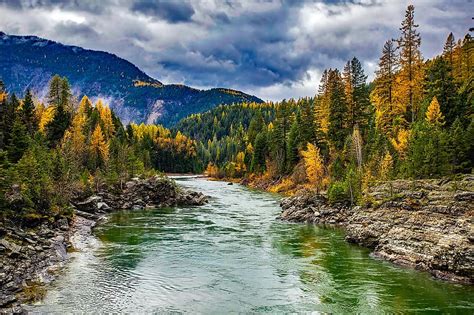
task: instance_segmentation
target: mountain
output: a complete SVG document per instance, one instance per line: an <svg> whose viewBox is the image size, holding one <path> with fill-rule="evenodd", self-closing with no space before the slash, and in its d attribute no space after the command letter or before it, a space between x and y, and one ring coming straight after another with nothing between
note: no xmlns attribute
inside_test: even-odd
<svg viewBox="0 0 474 315"><path fill-rule="evenodd" d="M264 102L260 99L236 90L221 88L215 88L207 90L201 90L178 84L172 84L166 85L146 74L130 62L110 53L85 49L79 47L66 45L34 36L18 36L10 35L0 32L0 78L5 84L9 91L22 95L27 88L31 88L40 98L45 97L49 79L55 74L67 77L71 84L74 94L80 97L87 95L92 99L103 98L111 107L124 123L133 122L159 123L170 126L190 114L205 111L221 104L227 104L241 102Z"/></svg>

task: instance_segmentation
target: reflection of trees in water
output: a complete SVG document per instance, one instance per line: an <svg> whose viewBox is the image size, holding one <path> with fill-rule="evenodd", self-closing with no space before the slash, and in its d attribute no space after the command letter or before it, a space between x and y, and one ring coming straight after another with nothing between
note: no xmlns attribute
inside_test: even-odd
<svg viewBox="0 0 474 315"><path fill-rule="evenodd" d="M426 310L439 308L450 311L457 311L450 308L450 301L469 300L468 296L474 294L474 288L458 286L431 279L429 275L411 270L394 266L389 263L378 261L368 257L369 250L345 242L342 231L337 229L321 228L310 225L290 225L282 226L278 224L272 227L272 246L281 253L297 259L295 266L301 282L305 286L303 290L315 293L320 301L323 311L350 312L367 313L400 310Z"/></svg>
<svg viewBox="0 0 474 315"><path fill-rule="evenodd" d="M171 208L154 209L134 211L124 211L113 213L107 222L97 230L97 236L107 245L103 248L101 256L105 257L112 266L121 270L125 269L128 270L134 269L145 256L150 247L145 244L159 241L153 236L162 231L172 218L169 214L174 213L175 209Z"/></svg>

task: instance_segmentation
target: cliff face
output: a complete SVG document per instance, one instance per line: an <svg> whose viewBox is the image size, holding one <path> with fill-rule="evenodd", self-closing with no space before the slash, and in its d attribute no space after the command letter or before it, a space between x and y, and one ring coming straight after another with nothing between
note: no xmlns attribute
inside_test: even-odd
<svg viewBox="0 0 474 315"><path fill-rule="evenodd" d="M371 188L366 194L367 206L350 207L346 205L329 205L324 197L309 194L283 199L281 219L289 221L339 225L345 228L348 241L372 248L374 256L402 265L428 271L435 277L455 282L474 284L474 175L468 175L459 180L420 180L414 181L398 180L381 184Z"/></svg>

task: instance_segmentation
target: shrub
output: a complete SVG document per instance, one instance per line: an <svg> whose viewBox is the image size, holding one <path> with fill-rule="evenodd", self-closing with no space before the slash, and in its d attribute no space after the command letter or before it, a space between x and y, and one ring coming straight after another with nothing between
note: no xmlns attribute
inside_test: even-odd
<svg viewBox="0 0 474 315"><path fill-rule="evenodd" d="M350 197L348 193L348 188L346 183L341 181L338 181L331 183L328 189L327 193L329 202L333 204L340 202L345 202L350 201Z"/></svg>

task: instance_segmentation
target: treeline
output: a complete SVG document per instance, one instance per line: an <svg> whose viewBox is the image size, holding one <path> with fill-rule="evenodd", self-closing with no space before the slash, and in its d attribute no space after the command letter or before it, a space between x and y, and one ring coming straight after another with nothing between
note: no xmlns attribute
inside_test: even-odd
<svg viewBox="0 0 474 315"><path fill-rule="evenodd" d="M409 6L401 26L400 39L387 41L383 47L375 80L369 84L360 61L354 57L344 65L343 70L329 69L324 71L316 97L261 105L243 104L219 107L203 114L193 115L176 126L183 132L199 140L198 151L201 160L208 164L207 173L217 177L247 177L251 180L266 180L279 183L272 190L290 190L302 187L312 187L318 190L327 189L331 200L351 199L353 203L360 200L361 192L374 181L395 178L419 178L438 177L451 174L472 172L474 160L473 41L469 34L456 42L452 33L447 38L442 55L425 61L420 50L421 38L414 20L414 6Z"/></svg>
<svg viewBox="0 0 474 315"><path fill-rule="evenodd" d="M0 219L15 224L32 225L46 219L53 221L58 218L70 214L69 201L78 193L97 190L104 184L120 186L128 179L135 176L153 173L157 170L173 172L192 171L196 166L196 143L180 133L173 134L162 126L129 125L124 127L108 106L99 99L94 106L86 95L78 102L73 96L67 79L55 75L50 81L46 104L36 102L29 89L21 100L14 94L9 95L4 85L0 80Z"/></svg>

